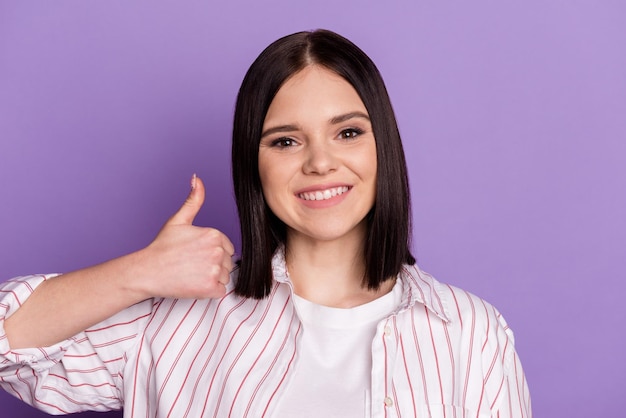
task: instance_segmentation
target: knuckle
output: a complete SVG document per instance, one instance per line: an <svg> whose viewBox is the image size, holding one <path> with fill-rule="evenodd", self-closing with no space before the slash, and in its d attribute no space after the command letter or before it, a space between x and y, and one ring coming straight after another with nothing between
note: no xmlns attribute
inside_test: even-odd
<svg viewBox="0 0 626 418"><path fill-rule="evenodd" d="M219 230L212 228L207 228L207 230L206 234L208 238L214 241L219 239L221 235L221 233Z"/></svg>
<svg viewBox="0 0 626 418"><path fill-rule="evenodd" d="M207 252L210 261L214 264L223 264L231 259L226 250L226 249L220 246L216 247L211 247Z"/></svg>
<svg viewBox="0 0 626 418"><path fill-rule="evenodd" d="M221 269L219 265L214 264L213 266L212 264L209 270L209 277L212 283L213 282L217 282L221 274Z"/></svg>
<svg viewBox="0 0 626 418"><path fill-rule="evenodd" d="M222 259L221 258L225 255L225 251L223 247L218 246L212 248L212 253L214 257Z"/></svg>
<svg viewBox="0 0 626 418"><path fill-rule="evenodd" d="M223 281L224 284L228 284L230 281L230 273L229 269L223 269L223 272L222 272L224 280Z"/></svg>

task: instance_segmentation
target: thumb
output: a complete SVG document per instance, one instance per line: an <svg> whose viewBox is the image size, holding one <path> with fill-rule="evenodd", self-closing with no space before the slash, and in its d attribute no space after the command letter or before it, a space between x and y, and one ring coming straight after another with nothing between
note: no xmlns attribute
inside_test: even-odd
<svg viewBox="0 0 626 418"><path fill-rule="evenodd" d="M205 196L205 190L204 185L200 178L193 174L191 181L191 191L181 207L168 221L165 225L191 225L204 202Z"/></svg>

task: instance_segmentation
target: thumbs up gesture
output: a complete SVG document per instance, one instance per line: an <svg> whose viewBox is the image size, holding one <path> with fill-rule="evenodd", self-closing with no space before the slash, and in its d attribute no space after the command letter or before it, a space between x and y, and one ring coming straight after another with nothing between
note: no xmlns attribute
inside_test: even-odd
<svg viewBox="0 0 626 418"><path fill-rule="evenodd" d="M215 229L194 226L193 222L204 201L205 189L202 181L194 175L191 191L183 205L165 224L153 242L142 251L142 258L147 269L141 288L142 293L147 297L192 298L215 298L224 296L233 266L231 258L234 252L233 244L223 233Z"/></svg>
<svg viewBox="0 0 626 418"><path fill-rule="evenodd" d="M25 347L46 346L68 338L89 327L140 301L155 297L178 298L218 298L225 295L232 265L233 245L227 237L216 229L193 226L194 219L204 201L205 192L203 182L194 176L191 191L183 206L167 221L153 242L142 250L84 269L64 274L41 284L21 307L5 321L5 330L12 347Z"/></svg>

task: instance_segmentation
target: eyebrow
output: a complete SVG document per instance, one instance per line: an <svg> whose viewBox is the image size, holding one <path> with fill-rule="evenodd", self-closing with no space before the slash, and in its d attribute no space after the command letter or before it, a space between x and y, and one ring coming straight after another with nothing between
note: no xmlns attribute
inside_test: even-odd
<svg viewBox="0 0 626 418"><path fill-rule="evenodd" d="M354 111L356 112L352 112L345 114L341 115L331 118L330 123L334 125L335 124L343 123L344 122L354 118L362 118L368 120L366 121L370 121L370 120L369 116L365 113L358 111Z"/></svg>
<svg viewBox="0 0 626 418"><path fill-rule="evenodd" d="M288 132L298 130L298 127L295 125L280 125L282 126L278 126L270 128L262 132L261 138L263 138L269 135L271 135L275 133L284 132Z"/></svg>
<svg viewBox="0 0 626 418"><path fill-rule="evenodd" d="M330 124L334 125L339 124L354 118L361 118L370 121L369 116L365 113L359 111L355 111L340 115L334 117L329 120ZM277 133L282 132L289 132L298 130L300 128L296 125L282 125L278 126L272 127L262 132L261 138Z"/></svg>

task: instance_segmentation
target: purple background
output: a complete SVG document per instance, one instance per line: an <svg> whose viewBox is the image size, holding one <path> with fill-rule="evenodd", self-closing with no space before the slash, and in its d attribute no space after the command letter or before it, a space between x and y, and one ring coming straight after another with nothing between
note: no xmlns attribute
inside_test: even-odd
<svg viewBox="0 0 626 418"><path fill-rule="evenodd" d="M535 417L623 417L626 401L623 379L626 371L623 298L626 237L626 167L626 6L620 1L476 1L459 3L402 1L392 2L319 0L306 4L286 0L213 2L205 1L50 1L0 2L0 276L2 280L21 274L73 270L144 247L185 198L191 173L196 172L207 182L208 197L196 224L218 227L239 242L229 172L229 139L235 95L245 70L262 48L278 37L299 30L323 27L338 31L362 47L378 65L388 85L407 152L413 197L415 252L422 267L440 279L476 293L499 307L513 329L532 393ZM44 417L0 392L0 417ZM114 413L81 416L122 416Z"/></svg>

